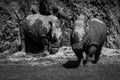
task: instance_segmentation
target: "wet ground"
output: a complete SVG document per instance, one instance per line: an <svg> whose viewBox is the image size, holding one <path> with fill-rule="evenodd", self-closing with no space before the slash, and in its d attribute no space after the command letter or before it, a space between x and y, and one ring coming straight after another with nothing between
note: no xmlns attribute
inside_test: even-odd
<svg viewBox="0 0 120 80"><path fill-rule="evenodd" d="M46 67L37 66L23 65L0 65L0 80L120 80L120 64L109 64L105 65L106 64L102 65L90 65L92 66L82 68L80 67L72 69L69 69L65 68L61 65L58 66L54 65Z"/></svg>

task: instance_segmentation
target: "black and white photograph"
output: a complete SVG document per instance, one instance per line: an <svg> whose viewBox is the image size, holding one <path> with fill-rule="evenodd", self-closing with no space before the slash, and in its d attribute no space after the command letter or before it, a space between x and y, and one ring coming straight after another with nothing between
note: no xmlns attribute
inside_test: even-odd
<svg viewBox="0 0 120 80"><path fill-rule="evenodd" d="M0 0L0 80L120 80L120 0Z"/></svg>

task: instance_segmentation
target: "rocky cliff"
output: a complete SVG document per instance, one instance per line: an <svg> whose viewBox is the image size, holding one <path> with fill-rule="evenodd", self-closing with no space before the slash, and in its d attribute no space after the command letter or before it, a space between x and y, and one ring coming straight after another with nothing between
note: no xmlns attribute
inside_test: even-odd
<svg viewBox="0 0 120 80"><path fill-rule="evenodd" d="M30 14L30 8L32 4L33 4L39 7L39 10L41 14L46 15L52 14L58 16L62 24L61 25L63 32L63 37L61 41L61 46L65 45L66 46L70 46L69 39L70 34L71 32L71 28L73 24L73 21L70 19L75 19L77 15L81 14L80 13L84 14L88 19L91 15L96 16L97 16L106 23L109 29L108 31L108 35L107 40L104 46L108 47L109 48L119 49L120 47L120 8L120 1L118 0L1 0L0 3L0 52L4 52L4 51L8 50L12 53L13 53L19 50L20 43L19 26L19 25L24 18L28 15Z"/></svg>

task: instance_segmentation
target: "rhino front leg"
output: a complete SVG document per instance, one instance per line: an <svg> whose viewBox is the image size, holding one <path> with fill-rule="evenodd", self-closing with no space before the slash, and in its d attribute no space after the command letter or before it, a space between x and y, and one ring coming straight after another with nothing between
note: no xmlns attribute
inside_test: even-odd
<svg viewBox="0 0 120 80"><path fill-rule="evenodd" d="M42 53L46 53L44 54L49 55L48 46L46 46L48 45L44 46L44 52Z"/></svg>
<svg viewBox="0 0 120 80"><path fill-rule="evenodd" d="M49 50L50 46L49 42L47 38L44 38L43 43L44 48L44 52L42 53L46 53L44 54L49 55Z"/></svg>

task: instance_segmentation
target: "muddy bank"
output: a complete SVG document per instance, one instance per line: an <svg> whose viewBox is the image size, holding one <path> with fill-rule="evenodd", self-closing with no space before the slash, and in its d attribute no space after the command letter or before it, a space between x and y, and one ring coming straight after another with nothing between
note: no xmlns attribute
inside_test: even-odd
<svg viewBox="0 0 120 80"><path fill-rule="evenodd" d="M33 66L17 65L11 66L13 65L9 66L0 66L0 80L119 80L120 78L120 64L110 64L108 65L93 65L90 67L86 67L82 68L80 67L73 69L67 69L62 66L58 65L60 66L51 66L47 67Z"/></svg>
<svg viewBox="0 0 120 80"><path fill-rule="evenodd" d="M82 67L80 66L76 68L70 68L70 69L63 67L63 64L67 62L69 60L76 60L76 57L72 51L71 48L66 48L64 47L60 49L58 53L54 55L50 55L42 57L40 54L35 55L31 54L27 55L15 55L16 53L11 55L3 56L4 57L0 59L0 80L119 80L120 76L120 59L119 50L104 48L102 49L102 53L99 61L98 64L92 65L94 64L89 65L85 67Z"/></svg>

